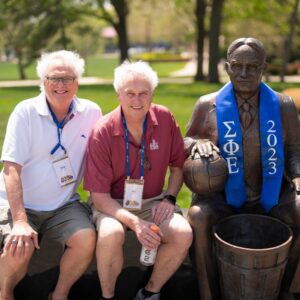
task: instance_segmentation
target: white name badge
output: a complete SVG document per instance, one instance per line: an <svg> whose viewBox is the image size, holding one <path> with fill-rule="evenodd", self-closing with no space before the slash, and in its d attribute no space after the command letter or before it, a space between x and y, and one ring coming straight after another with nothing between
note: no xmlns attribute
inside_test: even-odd
<svg viewBox="0 0 300 300"><path fill-rule="evenodd" d="M144 180L138 179L126 179L125 182L125 188L123 202L123 207L129 210L140 210L142 206L142 201L144 184Z"/></svg>
<svg viewBox="0 0 300 300"><path fill-rule="evenodd" d="M67 155L63 156L63 157L53 160L53 166L59 183L62 187L72 183L76 181L76 178L73 171L71 166L70 161Z"/></svg>

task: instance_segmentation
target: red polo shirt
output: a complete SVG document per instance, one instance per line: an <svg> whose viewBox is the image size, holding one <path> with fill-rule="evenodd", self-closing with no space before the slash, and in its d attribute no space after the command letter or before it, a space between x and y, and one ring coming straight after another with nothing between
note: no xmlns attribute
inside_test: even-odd
<svg viewBox="0 0 300 300"><path fill-rule="evenodd" d="M120 106L99 120L94 129L89 139L85 168L84 179L84 189L92 192L105 193L110 193L113 199L122 199L124 191L124 183L126 176L125 130L122 121ZM152 104L147 114L147 124L145 144L145 149L144 180L145 180L143 198L145 199L159 195L162 191L165 177L168 166L178 167L182 167L185 159L183 140L178 126L172 114L163 106ZM129 133L130 178L135 179L140 179L140 147Z"/></svg>

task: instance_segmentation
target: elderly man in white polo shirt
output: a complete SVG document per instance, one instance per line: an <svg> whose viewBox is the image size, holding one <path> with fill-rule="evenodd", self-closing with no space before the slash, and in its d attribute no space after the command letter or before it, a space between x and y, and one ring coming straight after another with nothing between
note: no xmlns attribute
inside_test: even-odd
<svg viewBox="0 0 300 300"><path fill-rule="evenodd" d="M65 249L60 262L60 274L54 291L49 295L49 299L56 300L66 299L72 285L84 272L92 259L96 237L95 232L88 209L79 202L79 196L76 191L82 177L83 163L88 137L93 126L101 115L101 110L96 104L88 100L77 98L75 94L78 88L78 80L84 70L84 60L75 53L63 50L42 55L37 66L37 72L41 80L41 94L37 97L20 102L13 111L9 119L1 156L3 167L0 178L0 300L9 300L14 299L13 294L14 287L26 274L30 260L35 250L40 248L38 236L45 236L57 241Z"/></svg>

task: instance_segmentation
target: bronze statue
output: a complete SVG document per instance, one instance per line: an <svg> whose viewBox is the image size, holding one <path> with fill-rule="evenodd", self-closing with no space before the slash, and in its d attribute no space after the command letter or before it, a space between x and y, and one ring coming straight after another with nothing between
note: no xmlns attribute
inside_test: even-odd
<svg viewBox="0 0 300 300"><path fill-rule="evenodd" d="M231 81L216 93L202 96L197 102L188 125L185 140L186 151L193 154L197 152L203 157L208 157L218 149L227 162L229 174L224 191L206 194L193 194L192 204L188 212L188 219L193 229L194 235L194 241L191 250L191 258L197 272L201 300L212 299L220 299L216 258L213 252L213 241L212 228L217 222L225 217L238 213L248 213L265 214L276 218L291 226L294 236L289 259L282 283L282 290L281 297L295 293L300 293L300 278L295 275L300 264L300 196L296 194L300 189L300 127L295 106L291 98L282 94L275 92L262 82L262 77L267 65L265 51L261 42L253 38L241 38L234 41L228 48L225 69Z"/></svg>

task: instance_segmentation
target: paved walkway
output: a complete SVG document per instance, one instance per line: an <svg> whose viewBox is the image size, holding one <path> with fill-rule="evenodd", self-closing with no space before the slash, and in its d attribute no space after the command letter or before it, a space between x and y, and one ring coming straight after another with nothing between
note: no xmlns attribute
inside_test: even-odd
<svg viewBox="0 0 300 300"><path fill-rule="evenodd" d="M185 67L180 70L171 73L169 78L160 78L159 81L161 83L171 83L184 84L193 82L193 78L196 73L196 61L194 59L186 63ZM39 86L39 80L16 80L14 81L0 81L0 87L14 87L35 86ZM107 79L96 77L85 77L79 80L79 85L93 85L112 84L113 79ZM219 75L221 83L226 83L229 79L224 69L224 63L220 63L218 69L219 67ZM286 76L284 81L291 83L300 83L300 75L295 75L291 76ZM267 76L267 80L271 82L279 82L280 80L279 76ZM208 66L204 66L204 72L207 73Z"/></svg>

